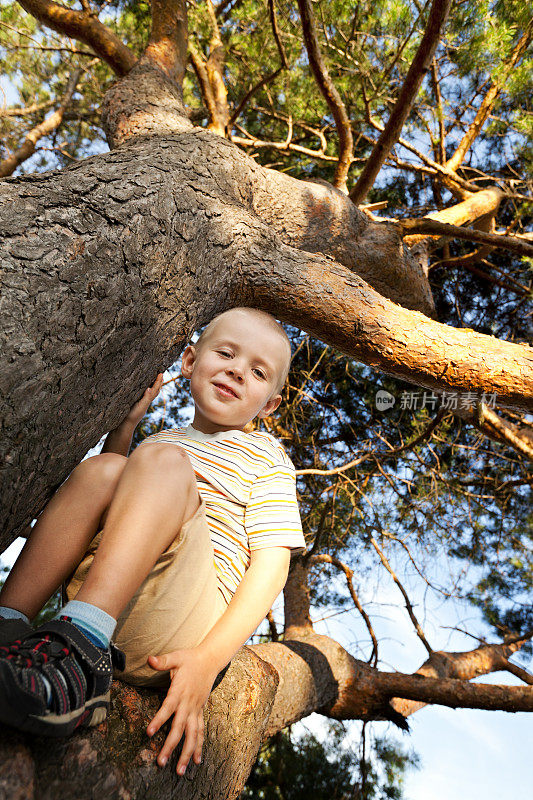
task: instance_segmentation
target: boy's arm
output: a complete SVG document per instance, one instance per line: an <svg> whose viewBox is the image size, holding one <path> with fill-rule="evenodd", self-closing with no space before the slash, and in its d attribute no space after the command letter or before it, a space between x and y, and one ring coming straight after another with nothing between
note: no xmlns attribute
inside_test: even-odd
<svg viewBox="0 0 533 800"><path fill-rule="evenodd" d="M223 669L256 629L271 608L274 601L285 585L288 574L290 558L290 547L271 547L252 552L250 565L237 588L226 610L196 649L203 653L206 659L211 663L217 674Z"/></svg>
<svg viewBox="0 0 533 800"><path fill-rule="evenodd" d="M124 420L117 428L109 432L100 451L102 453L110 452L128 456L133 436L136 426Z"/></svg>
<svg viewBox="0 0 533 800"><path fill-rule="evenodd" d="M153 385L147 388L139 401L134 404L127 415L117 428L109 432L104 442L101 453L112 452L128 457L131 443L135 429L145 414L152 402L158 394L163 384L163 373L159 373Z"/></svg>
<svg viewBox="0 0 533 800"><path fill-rule="evenodd" d="M255 630L271 608L274 601L286 583L290 559L290 548L278 546L252 551L250 565L224 613L198 646L194 648L175 651L156 658L151 656L149 662L153 668L170 671L172 682L164 702L146 730L151 736L174 714L171 728L158 757L158 764L164 765L185 732L186 736L177 768L184 771L192 755L196 763L200 762L203 739L203 707L208 698L215 678Z"/></svg>

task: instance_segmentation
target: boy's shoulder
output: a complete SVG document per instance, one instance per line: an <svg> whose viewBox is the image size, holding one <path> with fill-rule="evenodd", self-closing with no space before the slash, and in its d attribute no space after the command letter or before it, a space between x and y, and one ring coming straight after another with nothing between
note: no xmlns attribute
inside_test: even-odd
<svg viewBox="0 0 533 800"><path fill-rule="evenodd" d="M293 464L280 441L268 432L261 430L256 430L244 435L250 438L250 441L263 451L267 457L272 460L272 465L281 463L294 469Z"/></svg>

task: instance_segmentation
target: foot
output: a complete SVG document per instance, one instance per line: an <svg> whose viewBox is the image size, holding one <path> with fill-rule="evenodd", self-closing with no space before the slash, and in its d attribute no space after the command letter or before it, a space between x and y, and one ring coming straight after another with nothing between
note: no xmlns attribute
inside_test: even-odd
<svg viewBox="0 0 533 800"><path fill-rule="evenodd" d="M0 616L0 647L10 644L19 639L33 630L30 624L20 618L8 619Z"/></svg>
<svg viewBox="0 0 533 800"><path fill-rule="evenodd" d="M100 724L106 717L109 705L113 666L124 670L125 655L113 645L108 648L98 648L65 616L47 622L9 646L0 649L0 721L16 728L36 734L54 737L68 736L77 728ZM45 677L51 686L51 699L47 701Z"/></svg>

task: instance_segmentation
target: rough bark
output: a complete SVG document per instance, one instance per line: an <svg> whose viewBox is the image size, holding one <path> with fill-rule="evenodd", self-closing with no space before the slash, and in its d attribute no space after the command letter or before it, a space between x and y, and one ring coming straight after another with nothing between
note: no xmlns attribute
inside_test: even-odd
<svg viewBox="0 0 533 800"><path fill-rule="evenodd" d="M117 681L113 682L111 714L108 721L93 729L85 730L67 739L55 741L4 729L0 733L0 797L12 800L94 800L99 797L108 800L197 800L230 800L237 797L245 784L261 743L278 683L277 671L244 647L233 660L221 683L213 689L205 708L205 737L201 765L190 763L184 778L177 777L176 768L180 747L176 748L166 768L157 767L155 760L166 735L163 729L150 739L146 734L146 727L160 705L164 694L145 688L141 691Z"/></svg>
<svg viewBox="0 0 533 800"><path fill-rule="evenodd" d="M149 42L145 52L146 57L163 70L167 76L179 86L182 86L185 70L187 55L187 14L185 0L152 0L152 28Z"/></svg>

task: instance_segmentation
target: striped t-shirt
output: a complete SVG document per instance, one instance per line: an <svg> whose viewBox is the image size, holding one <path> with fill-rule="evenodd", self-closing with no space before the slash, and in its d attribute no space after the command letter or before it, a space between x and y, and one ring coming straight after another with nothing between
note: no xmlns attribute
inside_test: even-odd
<svg viewBox="0 0 533 800"><path fill-rule="evenodd" d="M187 452L195 473L200 496L205 500L207 519L214 551L214 559L220 590L225 600L229 602L249 565L251 551L274 546L288 546L295 551L301 551L305 544L296 497L296 487L294 466L280 443L271 435L262 431L246 432L235 430L206 434L190 426L171 429L146 437L141 444L153 442L169 442L180 446Z"/></svg>

